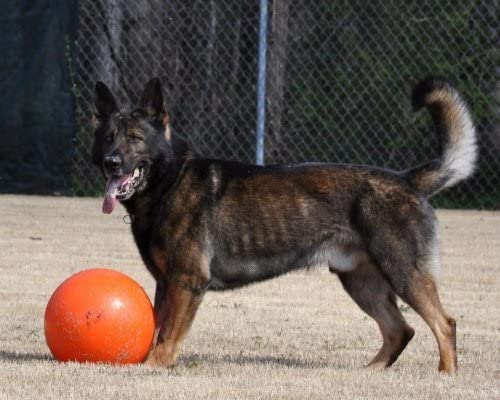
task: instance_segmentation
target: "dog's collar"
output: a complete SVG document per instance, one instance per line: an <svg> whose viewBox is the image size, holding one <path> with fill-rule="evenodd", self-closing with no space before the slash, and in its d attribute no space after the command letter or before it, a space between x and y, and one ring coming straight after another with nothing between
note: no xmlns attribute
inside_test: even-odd
<svg viewBox="0 0 500 400"><path fill-rule="evenodd" d="M123 219L122 219L125 224L132 224L132 223L134 220L134 215L132 214L127 214L123 216Z"/></svg>

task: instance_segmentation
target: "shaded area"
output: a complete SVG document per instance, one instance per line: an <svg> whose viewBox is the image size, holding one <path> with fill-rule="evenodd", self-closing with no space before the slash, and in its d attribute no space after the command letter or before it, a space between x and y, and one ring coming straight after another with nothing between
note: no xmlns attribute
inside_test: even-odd
<svg viewBox="0 0 500 400"><path fill-rule="evenodd" d="M190 356L180 357L179 364L189 368L196 366L200 363L209 363L213 364L228 363L241 366L250 365L267 365L272 364L278 366L303 369L304 368L311 369L333 367L330 363L319 361L310 361L295 357L282 356L262 355L246 355L241 353L237 355L228 355L220 356L204 354L194 354Z"/></svg>
<svg viewBox="0 0 500 400"><path fill-rule="evenodd" d="M17 362L21 362L44 361L55 361L50 355L46 354L24 353L5 351L0 351L0 360L3 360Z"/></svg>
<svg viewBox="0 0 500 400"><path fill-rule="evenodd" d="M73 138L75 130L74 109L74 99L72 93L72 44L76 37L77 15L76 10L77 0L52 0L19 1L2 4L2 22L0 26L0 77L0 130L1 134L0 157L0 193L26 193L55 194L70 193L71 162L73 157Z"/></svg>

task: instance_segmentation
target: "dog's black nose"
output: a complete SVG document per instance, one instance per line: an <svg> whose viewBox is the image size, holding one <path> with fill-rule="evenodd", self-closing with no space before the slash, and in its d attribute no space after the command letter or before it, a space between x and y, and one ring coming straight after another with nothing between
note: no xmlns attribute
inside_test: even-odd
<svg viewBox="0 0 500 400"><path fill-rule="evenodd" d="M110 172L116 171L117 170L121 167L122 163L122 158L118 155L109 155L104 158L103 164L106 170Z"/></svg>

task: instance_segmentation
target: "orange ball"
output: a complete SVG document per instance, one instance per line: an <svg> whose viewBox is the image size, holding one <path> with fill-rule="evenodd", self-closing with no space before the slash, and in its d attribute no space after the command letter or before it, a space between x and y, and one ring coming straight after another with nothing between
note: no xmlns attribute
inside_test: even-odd
<svg viewBox="0 0 500 400"><path fill-rule="evenodd" d="M138 363L144 360L152 343L154 332L154 314L150 300L141 286L128 276L119 272L107 269L90 269L78 273L65 280L55 291L48 302L45 313L45 337L49 348L54 357L59 361L102 362L118 364Z"/></svg>

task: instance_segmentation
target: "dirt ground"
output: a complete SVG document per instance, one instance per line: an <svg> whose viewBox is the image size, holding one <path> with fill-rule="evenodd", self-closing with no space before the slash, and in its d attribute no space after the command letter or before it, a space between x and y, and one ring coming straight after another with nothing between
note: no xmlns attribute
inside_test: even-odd
<svg viewBox="0 0 500 400"><path fill-rule="evenodd" d="M147 368L143 366L121 367L59 363L53 360L45 343L43 329L44 309L53 290L66 278L77 271L91 267L106 266L128 273L153 296L153 281L142 264L133 242L129 227L122 221L125 211L118 207L110 217L100 213L100 199L55 198L0 195L0 399L142 399L147 398L204 399L267 398L306 399L327 398L360 399L500 399L500 212L439 211L443 258L440 291L446 310L457 319L459 374L453 378L437 374L438 349L430 330L414 312L401 303L401 308L416 332L414 339L393 367L387 371L375 372L363 368L380 347L381 340L376 323L361 312L342 289L336 277L323 268L301 272L231 292L207 294L182 351L179 365L173 370Z"/></svg>

